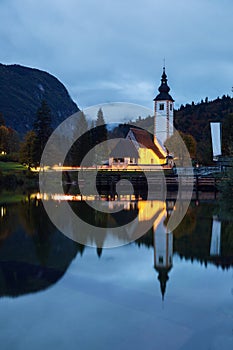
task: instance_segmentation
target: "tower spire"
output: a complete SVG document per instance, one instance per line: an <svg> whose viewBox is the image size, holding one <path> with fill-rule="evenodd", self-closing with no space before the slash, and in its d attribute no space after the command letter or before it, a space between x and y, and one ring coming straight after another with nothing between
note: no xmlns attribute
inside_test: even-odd
<svg viewBox="0 0 233 350"><path fill-rule="evenodd" d="M170 89L167 82L167 77L165 69L165 57L164 62L160 85L158 89L159 93L154 99L154 137L161 141L162 145L173 133L173 129L174 109L174 101L172 97L169 93Z"/></svg>

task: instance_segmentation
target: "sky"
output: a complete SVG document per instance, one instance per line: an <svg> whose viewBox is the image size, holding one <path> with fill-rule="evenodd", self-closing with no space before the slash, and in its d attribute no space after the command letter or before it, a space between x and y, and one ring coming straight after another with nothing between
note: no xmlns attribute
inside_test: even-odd
<svg viewBox="0 0 233 350"><path fill-rule="evenodd" d="M113 102L123 102L134 103L153 109L153 98L157 95L165 57L166 72L172 96L175 100L175 108L187 103L198 102L206 97L211 100L224 94L232 95L233 77L233 45L232 41L233 25L233 0L169 0L163 1L151 0L45 0L0 0L0 32L1 64L19 64L44 70L56 76L66 87L72 98L81 109L98 104Z"/></svg>

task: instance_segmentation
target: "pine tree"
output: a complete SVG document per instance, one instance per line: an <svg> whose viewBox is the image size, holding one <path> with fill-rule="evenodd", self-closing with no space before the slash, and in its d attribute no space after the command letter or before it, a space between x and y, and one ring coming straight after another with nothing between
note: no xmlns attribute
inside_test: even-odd
<svg viewBox="0 0 233 350"><path fill-rule="evenodd" d="M29 169L36 163L36 146L35 148L36 142L36 135L34 131L29 131L25 136L24 140L21 144L20 149L20 154L19 159L20 157L20 162L23 163L27 164Z"/></svg>
<svg viewBox="0 0 233 350"><path fill-rule="evenodd" d="M103 162L107 161L108 155L108 151L106 146L107 145L103 143L108 139L108 133L104 118L103 112L101 108L100 108L97 113L96 126L94 134L94 141L96 145L99 144L95 156L95 161L96 165L100 164Z"/></svg>
<svg viewBox="0 0 233 350"><path fill-rule="evenodd" d="M72 146L67 157L68 162L74 166L79 166L90 148L90 133L87 132L88 128L88 122L87 122L85 114L83 112L79 112L78 115L77 121L76 130L74 130L74 136L76 140Z"/></svg>
<svg viewBox="0 0 233 350"><path fill-rule="evenodd" d="M96 131L96 143L106 141L107 139L108 134L107 129L104 118L103 112L101 108L100 108L97 113L96 126L97 130Z"/></svg>
<svg viewBox="0 0 233 350"><path fill-rule="evenodd" d="M35 145L35 161L36 165L39 165L42 154L45 146L50 136L52 131L51 124L51 111L46 101L43 100L40 107L38 108L33 126L33 132L34 130L36 136Z"/></svg>

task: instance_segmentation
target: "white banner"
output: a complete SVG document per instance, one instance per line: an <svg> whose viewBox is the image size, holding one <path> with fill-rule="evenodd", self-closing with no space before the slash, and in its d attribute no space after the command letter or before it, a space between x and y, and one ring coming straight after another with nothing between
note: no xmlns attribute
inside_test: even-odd
<svg viewBox="0 0 233 350"><path fill-rule="evenodd" d="M219 122L212 122L210 123L211 129L212 146L213 152L213 157L214 157L218 156L222 154L221 151L221 123Z"/></svg>

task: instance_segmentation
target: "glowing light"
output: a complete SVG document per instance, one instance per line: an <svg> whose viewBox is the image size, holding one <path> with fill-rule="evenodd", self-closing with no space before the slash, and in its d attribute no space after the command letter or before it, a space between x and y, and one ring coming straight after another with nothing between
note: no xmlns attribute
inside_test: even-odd
<svg viewBox="0 0 233 350"><path fill-rule="evenodd" d="M0 212L1 214L1 218L3 218L6 214L6 208L3 206L2 205Z"/></svg>

